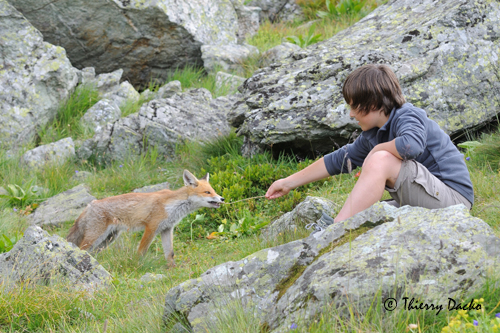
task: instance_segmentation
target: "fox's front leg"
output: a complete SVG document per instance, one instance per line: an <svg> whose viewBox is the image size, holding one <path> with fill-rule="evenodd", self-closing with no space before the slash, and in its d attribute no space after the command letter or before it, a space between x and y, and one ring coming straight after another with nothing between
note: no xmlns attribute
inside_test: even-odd
<svg viewBox="0 0 500 333"><path fill-rule="evenodd" d="M162 243L165 257L167 261L168 266L171 267L175 267L173 245L173 226L172 228L168 228L162 231L161 234Z"/></svg>
<svg viewBox="0 0 500 333"><path fill-rule="evenodd" d="M154 230L147 226L146 227L138 249L138 253L143 256L147 253L147 251L155 236L155 234Z"/></svg>

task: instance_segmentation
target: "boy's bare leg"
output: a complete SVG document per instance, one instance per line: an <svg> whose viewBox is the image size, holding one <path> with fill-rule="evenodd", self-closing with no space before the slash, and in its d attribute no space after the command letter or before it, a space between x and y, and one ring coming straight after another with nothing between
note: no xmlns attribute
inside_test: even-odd
<svg viewBox="0 0 500 333"><path fill-rule="evenodd" d="M335 222L342 221L366 209L381 199L386 185L391 188L393 188L398 177L401 168L402 160L398 158L388 151L382 150L374 153L366 159L363 165L361 174L356 184L347 199L339 214L335 217Z"/></svg>

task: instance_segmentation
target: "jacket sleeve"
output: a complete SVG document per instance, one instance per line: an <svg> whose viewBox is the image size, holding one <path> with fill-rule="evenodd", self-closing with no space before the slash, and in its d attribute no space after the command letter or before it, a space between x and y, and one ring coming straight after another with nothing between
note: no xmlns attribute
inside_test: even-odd
<svg viewBox="0 0 500 333"><path fill-rule="evenodd" d="M352 144L348 144L333 152L324 156L324 161L327 171L331 176L342 173L347 173L352 170L348 170L348 159L350 160L352 169L363 165L364 160L373 147L371 145L367 139L361 134Z"/></svg>
<svg viewBox="0 0 500 333"><path fill-rule="evenodd" d="M395 127L395 142L396 148L400 156L405 160L410 160L415 159L424 152L426 146L427 136L425 125L425 119L421 119L423 115L411 111L408 111L399 116L396 122L394 123Z"/></svg>

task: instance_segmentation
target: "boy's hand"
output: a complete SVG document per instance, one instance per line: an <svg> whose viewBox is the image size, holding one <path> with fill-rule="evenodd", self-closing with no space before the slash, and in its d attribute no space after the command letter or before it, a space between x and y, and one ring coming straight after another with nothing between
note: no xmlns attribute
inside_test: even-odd
<svg viewBox="0 0 500 333"><path fill-rule="evenodd" d="M274 199L282 196L288 194L291 190L292 189L287 183L286 179L280 179L276 181L269 187L269 188L265 195L266 199Z"/></svg>

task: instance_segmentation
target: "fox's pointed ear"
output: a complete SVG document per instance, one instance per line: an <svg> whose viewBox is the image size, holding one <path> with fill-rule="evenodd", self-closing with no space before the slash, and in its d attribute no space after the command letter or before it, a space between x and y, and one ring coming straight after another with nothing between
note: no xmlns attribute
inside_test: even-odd
<svg viewBox="0 0 500 333"><path fill-rule="evenodd" d="M191 173L187 170L184 170L183 174L183 178L185 186L191 186L195 187L198 186L198 179Z"/></svg>
<svg viewBox="0 0 500 333"><path fill-rule="evenodd" d="M207 174L199 180L204 180L208 182L209 182L209 173L205 173Z"/></svg>

